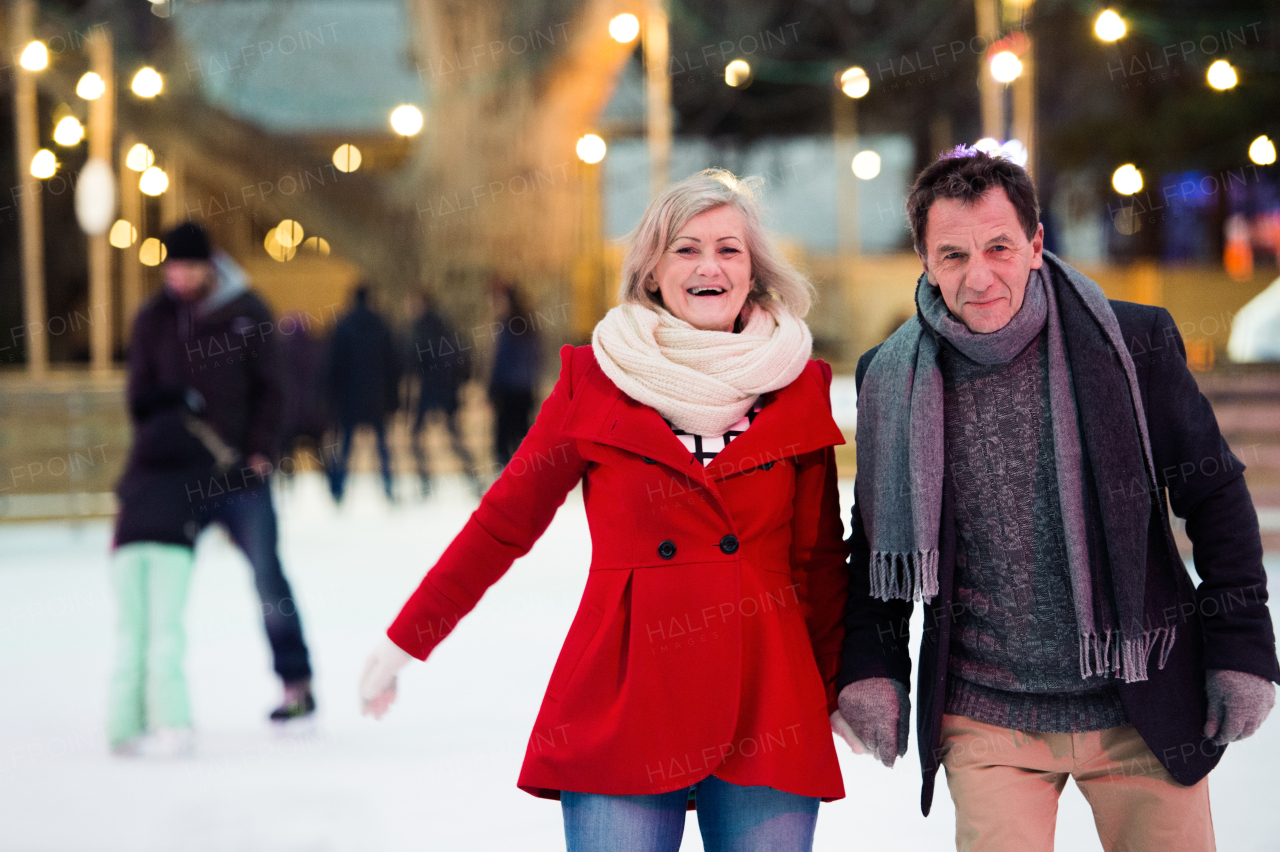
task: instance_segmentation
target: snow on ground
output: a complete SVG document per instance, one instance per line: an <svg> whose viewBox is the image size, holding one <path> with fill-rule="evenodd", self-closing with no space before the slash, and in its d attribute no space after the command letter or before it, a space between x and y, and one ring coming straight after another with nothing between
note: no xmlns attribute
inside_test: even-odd
<svg viewBox="0 0 1280 852"><path fill-rule="evenodd" d="M0 850L19 852L378 852L382 850L563 850L559 807L515 789L525 741L585 579L590 544L579 493L573 494L543 539L424 665L413 664L401 678L400 699L378 724L357 714L355 683L368 650L476 503L458 482L442 481L434 497L387 508L371 478L357 478L347 504L335 509L318 478L300 477L276 497L282 520L282 555L300 605L313 658L320 711L314 737L281 737L264 718L279 699L247 564L216 531L201 539L188 612L188 670L198 736L196 757L162 762L110 757L103 736L106 688L113 652L113 606L107 583L108 522L0 525ZM816 846L818 850L941 850L953 847L953 809L941 780L931 818L919 816L919 776L913 742L910 755L892 771L841 750L848 799L821 807ZM1280 755L1280 723L1272 719L1252 741L1231 748L1210 780L1219 847L1234 852L1275 849L1280 830L1271 769ZM1064 852L1099 850L1087 805L1071 784L1061 801L1056 847ZM688 819L684 850L701 849L693 817Z"/></svg>

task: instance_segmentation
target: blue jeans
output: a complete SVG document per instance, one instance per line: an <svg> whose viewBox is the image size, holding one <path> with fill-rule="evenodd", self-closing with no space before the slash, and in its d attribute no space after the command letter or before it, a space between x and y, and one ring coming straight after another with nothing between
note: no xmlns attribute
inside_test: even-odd
<svg viewBox="0 0 1280 852"><path fill-rule="evenodd" d="M690 789L695 793L699 827L706 852L811 852L820 799L782 792L765 786L739 786L710 776L692 787L655 795L607 795L562 791L561 798L568 852L675 852L681 844Z"/></svg>
<svg viewBox="0 0 1280 852"><path fill-rule="evenodd" d="M264 625L273 656L274 670L286 684L311 678L311 670L297 606L279 560L277 522L269 487L266 483L251 479L242 489L229 491L225 496L208 497L200 508L201 527L214 522L220 522L251 565L262 608Z"/></svg>

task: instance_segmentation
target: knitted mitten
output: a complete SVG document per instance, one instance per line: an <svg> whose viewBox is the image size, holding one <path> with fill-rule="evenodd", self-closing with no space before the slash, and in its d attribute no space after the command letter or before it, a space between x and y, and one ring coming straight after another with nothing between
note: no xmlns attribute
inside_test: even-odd
<svg viewBox="0 0 1280 852"><path fill-rule="evenodd" d="M869 753L888 767L892 766L896 758L905 756L909 734L910 702L906 685L888 678L868 678L848 684L840 693L838 699L840 713L859 741L865 745Z"/></svg>
<svg viewBox="0 0 1280 852"><path fill-rule="evenodd" d="M1275 687L1271 682L1251 674L1229 670L1209 670L1207 674L1208 716L1203 735L1220 745L1245 739L1256 732L1275 704Z"/></svg>

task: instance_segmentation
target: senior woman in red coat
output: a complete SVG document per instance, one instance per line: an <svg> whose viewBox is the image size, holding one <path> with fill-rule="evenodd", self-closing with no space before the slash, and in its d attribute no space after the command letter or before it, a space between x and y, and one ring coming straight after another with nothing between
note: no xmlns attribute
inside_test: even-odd
<svg viewBox="0 0 1280 852"><path fill-rule="evenodd" d="M400 612L366 667L360 690L366 712L379 717L395 697L395 673L411 658L423 660L546 529L568 492L581 482L592 539L592 558L583 598L552 674L526 753L518 785L534 795L561 800L569 851L643 852L679 849L687 807L694 803L707 850L810 850L819 801L844 797L829 716L835 709L847 579L833 447L844 441L830 414L828 365L810 359L812 338L802 319L810 307L812 287L778 252L760 223L750 185L715 169L674 184L651 204L630 240L618 302L595 329L591 346L563 347L559 380L510 464Z"/></svg>

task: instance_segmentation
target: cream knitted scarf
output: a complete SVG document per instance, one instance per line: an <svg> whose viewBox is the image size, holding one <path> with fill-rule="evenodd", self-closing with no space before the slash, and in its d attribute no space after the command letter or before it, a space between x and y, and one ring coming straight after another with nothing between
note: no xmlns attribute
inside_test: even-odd
<svg viewBox="0 0 1280 852"><path fill-rule="evenodd" d="M760 394L784 388L801 374L812 351L812 336L806 325L781 306L757 307L744 314L745 326L740 333L700 330L662 308L625 303L610 310L594 329L592 340L594 355L605 374L628 396L652 408L679 429L698 435L721 435L744 416Z"/></svg>

